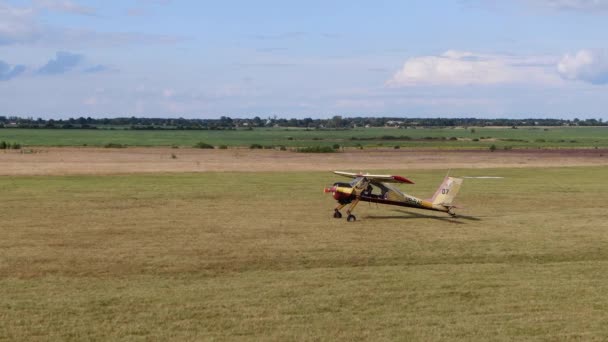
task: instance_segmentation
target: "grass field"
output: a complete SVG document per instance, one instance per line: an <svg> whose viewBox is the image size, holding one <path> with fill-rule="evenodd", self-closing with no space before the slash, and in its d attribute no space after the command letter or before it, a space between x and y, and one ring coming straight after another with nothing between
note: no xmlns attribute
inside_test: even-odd
<svg viewBox="0 0 608 342"><path fill-rule="evenodd" d="M493 144L500 148L510 147L515 148L559 147L571 148L582 147L608 147L608 127L554 127L550 128L524 127L518 129L504 128L485 128L477 127L472 134L471 129L456 128L432 129L428 128L410 129L374 128L337 131L327 130L277 129L264 129L228 131L144 131L122 130L69 130L29 129L0 129L0 141L16 142L26 146L103 146L110 143L132 146L192 146L201 141L217 146L221 145L232 146L249 146L254 143L266 146L283 146L294 147L317 146L331 146L335 144L348 147L363 146L386 146L440 148L479 148L486 149Z"/></svg>
<svg viewBox="0 0 608 342"><path fill-rule="evenodd" d="M608 258L605 205L608 201L608 174L605 167L529 169L453 170L452 175L501 176L505 179L466 179L458 199L463 217L452 219L443 214L361 205L357 209L358 222L331 219L334 202L321 189L337 179L328 173L224 173L0 178L0 340L116 340L174 339L361 340L601 340L608 336ZM445 171L421 171L404 173L418 183L407 188L413 195L430 196L443 177Z"/></svg>

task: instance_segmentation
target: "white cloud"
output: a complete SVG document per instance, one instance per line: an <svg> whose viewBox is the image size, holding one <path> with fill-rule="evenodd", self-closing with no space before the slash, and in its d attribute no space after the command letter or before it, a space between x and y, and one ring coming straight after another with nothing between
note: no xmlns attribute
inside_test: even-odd
<svg viewBox="0 0 608 342"><path fill-rule="evenodd" d="M450 50L438 56L424 56L407 59L402 68L387 82L387 86L400 87L422 85L448 85L453 86L476 85L490 85L516 83L554 83L559 80L551 69L554 62L551 58L543 57L521 57L502 55L477 54L464 51Z"/></svg>
<svg viewBox="0 0 608 342"><path fill-rule="evenodd" d="M581 50L572 55L566 54L557 65L557 69L559 73L564 79L571 80L577 80L595 84L604 84L608 83L608 51L596 50Z"/></svg>

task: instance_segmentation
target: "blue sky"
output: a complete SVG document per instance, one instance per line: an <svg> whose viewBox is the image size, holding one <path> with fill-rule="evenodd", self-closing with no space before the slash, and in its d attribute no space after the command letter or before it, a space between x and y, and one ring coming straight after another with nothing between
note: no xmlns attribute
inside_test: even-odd
<svg viewBox="0 0 608 342"><path fill-rule="evenodd" d="M455 117L512 117L601 118L608 121L608 0L547 0L323 1L248 1L126 0L122 1L82 0L0 0L0 114L49 118L134 116L203 118L269 116L289 117L372 116Z"/></svg>

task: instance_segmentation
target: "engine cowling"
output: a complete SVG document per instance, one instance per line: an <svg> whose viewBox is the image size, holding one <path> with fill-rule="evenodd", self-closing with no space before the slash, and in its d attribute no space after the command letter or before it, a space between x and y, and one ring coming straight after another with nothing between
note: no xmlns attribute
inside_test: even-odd
<svg viewBox="0 0 608 342"><path fill-rule="evenodd" d="M353 192L353 188L347 183L336 183L330 188L326 188L325 191L327 193L332 193L333 198L342 204L346 204L351 202L355 197Z"/></svg>

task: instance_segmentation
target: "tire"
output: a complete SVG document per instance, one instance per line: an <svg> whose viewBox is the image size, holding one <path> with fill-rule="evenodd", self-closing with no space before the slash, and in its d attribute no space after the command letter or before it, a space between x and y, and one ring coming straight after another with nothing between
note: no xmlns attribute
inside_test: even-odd
<svg viewBox="0 0 608 342"><path fill-rule="evenodd" d="M347 219L348 222L352 222L356 221L356 217L355 216L351 214L351 215L348 216Z"/></svg>

